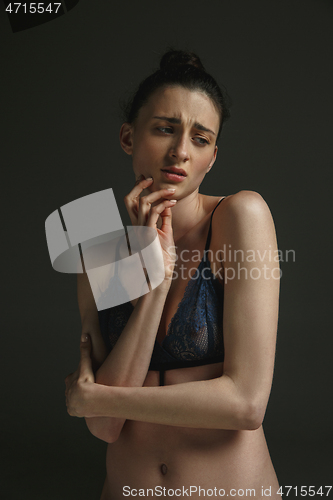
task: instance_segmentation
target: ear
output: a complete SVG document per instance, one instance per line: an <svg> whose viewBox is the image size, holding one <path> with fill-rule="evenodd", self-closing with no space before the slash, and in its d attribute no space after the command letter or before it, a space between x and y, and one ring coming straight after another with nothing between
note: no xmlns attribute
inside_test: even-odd
<svg viewBox="0 0 333 500"><path fill-rule="evenodd" d="M131 155L133 150L133 128L131 124L129 123L123 123L120 130L120 136L119 136L122 149L129 155Z"/></svg>
<svg viewBox="0 0 333 500"><path fill-rule="evenodd" d="M209 172L215 162L217 154L218 148L219 147L215 146L214 154L212 159L207 169L207 173Z"/></svg>

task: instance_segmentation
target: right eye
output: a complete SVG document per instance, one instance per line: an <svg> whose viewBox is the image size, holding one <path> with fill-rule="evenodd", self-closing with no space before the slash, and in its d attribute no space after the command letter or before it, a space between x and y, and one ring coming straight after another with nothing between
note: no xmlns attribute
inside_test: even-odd
<svg viewBox="0 0 333 500"><path fill-rule="evenodd" d="M165 133L167 133L168 134L173 132L172 128L170 127L158 127L157 129L162 132Z"/></svg>

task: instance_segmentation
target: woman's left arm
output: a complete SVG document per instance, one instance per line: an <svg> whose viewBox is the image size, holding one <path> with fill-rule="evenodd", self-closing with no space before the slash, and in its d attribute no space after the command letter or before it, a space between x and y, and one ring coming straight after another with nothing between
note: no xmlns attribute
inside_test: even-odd
<svg viewBox="0 0 333 500"><path fill-rule="evenodd" d="M233 429L256 429L262 424L270 392L273 374L278 314L279 280L280 276L277 254L277 244L273 220L267 204L259 194L251 191L242 191L227 198L223 203L223 209L216 211L213 231L219 228L220 248L224 248L224 311L223 328L225 355L223 376L211 380L190 382L160 387L110 387L87 382L80 388L84 396L69 408L69 413L76 416L108 416L168 425L198 428Z"/></svg>

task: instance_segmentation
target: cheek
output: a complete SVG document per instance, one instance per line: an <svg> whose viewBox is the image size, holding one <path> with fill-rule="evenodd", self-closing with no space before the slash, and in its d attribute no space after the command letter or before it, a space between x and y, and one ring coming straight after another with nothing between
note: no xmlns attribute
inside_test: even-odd
<svg viewBox="0 0 333 500"><path fill-rule="evenodd" d="M161 147L157 144L152 141L140 141L140 145L135 148L132 155L133 169L146 169L150 166L154 164L161 159Z"/></svg>
<svg viewBox="0 0 333 500"><path fill-rule="evenodd" d="M151 175L150 168L150 164L149 160L150 156L146 151L139 152L141 151L136 151L132 156L132 167L136 178L141 175L143 175L147 177Z"/></svg>
<svg viewBox="0 0 333 500"><path fill-rule="evenodd" d="M213 158L212 154L205 154L200 159L196 167L196 171L198 175L204 177L208 170L211 162Z"/></svg>
<svg viewBox="0 0 333 500"><path fill-rule="evenodd" d="M205 177L205 176L207 172L207 168L205 168L205 170L200 172L196 178L197 180L197 182L201 183Z"/></svg>
<svg viewBox="0 0 333 500"><path fill-rule="evenodd" d="M140 147L134 149L132 156L133 170L141 169L144 164L146 155L145 153L145 149L140 143Z"/></svg>

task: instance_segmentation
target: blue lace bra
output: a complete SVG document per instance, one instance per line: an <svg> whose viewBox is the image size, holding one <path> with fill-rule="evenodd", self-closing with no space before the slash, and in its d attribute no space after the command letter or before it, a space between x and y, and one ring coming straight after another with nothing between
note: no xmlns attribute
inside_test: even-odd
<svg viewBox="0 0 333 500"><path fill-rule="evenodd" d="M223 286L213 274L207 254L210 244L212 228L212 219L214 212L219 204L224 198L222 198L212 212L208 234L203 257L196 271L187 284L184 295L168 327L166 335L161 344L156 340L152 354L149 370L160 371L160 385L164 384L164 371L171 369L204 365L224 361L223 330L223 303L224 291ZM134 308L130 301L115 307L98 311L101 333L108 350L113 348L125 326Z"/></svg>

